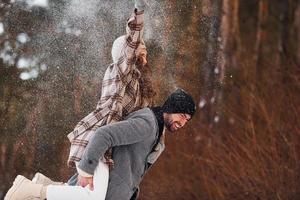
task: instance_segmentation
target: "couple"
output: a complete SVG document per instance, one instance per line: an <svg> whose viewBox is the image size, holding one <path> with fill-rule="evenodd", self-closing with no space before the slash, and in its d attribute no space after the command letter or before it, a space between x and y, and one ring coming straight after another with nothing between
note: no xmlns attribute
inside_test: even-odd
<svg viewBox="0 0 300 200"><path fill-rule="evenodd" d="M191 119L195 112L195 104L191 96L182 89L178 89L172 93L161 107L152 107L152 99L154 94L148 74L148 67L146 57L147 52L142 38L143 34L144 12L146 5L144 0L136 0L134 12L128 20L126 28L126 35L115 40L112 49L113 64L109 66L104 75L101 97L96 110L91 113L79 122L73 131L67 136L71 142L71 149L68 164L76 168L77 172L67 184L55 182L40 173L36 174L32 181L20 175L17 176L12 186L5 196L4 200L22 200L27 199L46 200L63 200L67 199L78 200L132 200L137 199L139 191L138 187L145 174L160 155L164 149L164 131L166 127L171 133L181 128Z"/></svg>

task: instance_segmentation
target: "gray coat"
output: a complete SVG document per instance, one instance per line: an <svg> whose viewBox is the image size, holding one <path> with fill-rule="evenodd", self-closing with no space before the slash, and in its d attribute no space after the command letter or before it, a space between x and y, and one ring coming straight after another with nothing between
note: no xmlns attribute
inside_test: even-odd
<svg viewBox="0 0 300 200"><path fill-rule="evenodd" d="M106 200L124 200L135 199L138 187L143 177L149 166L147 159L158 137L158 132L159 130L156 118L153 112L149 108L145 108L130 114L125 120L104 126L99 128L96 132L88 145L85 153L78 167L88 173L93 174L98 164L100 157L102 157L107 149L113 146L113 157L115 164L114 169L110 171L108 188Z"/></svg>

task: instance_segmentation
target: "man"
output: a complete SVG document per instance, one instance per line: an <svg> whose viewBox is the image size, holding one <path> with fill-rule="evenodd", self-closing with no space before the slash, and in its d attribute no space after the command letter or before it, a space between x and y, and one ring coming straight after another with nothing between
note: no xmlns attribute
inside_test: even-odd
<svg viewBox="0 0 300 200"><path fill-rule="evenodd" d="M101 158L107 149L113 148L112 154L115 164L109 175L109 180L107 192L105 198L107 200L132 200L137 199L138 193L138 187L142 179L151 166L157 159L161 152L156 151L158 146L164 144L160 142L164 135L164 128L168 129L170 132L174 132L181 128L191 119L195 112L195 104L191 96L181 89L178 89L171 94L165 102L162 107L144 108L134 112L128 115L125 120L104 126L99 128L88 145L86 150L78 166L79 171L78 182L80 186L47 185L36 184L22 176L18 175L12 186L6 195L5 200L39 199L56 200L63 200L68 199L77 200L100 199L96 188L100 187L97 181L101 180L100 174L97 170ZM89 174L93 176L85 177L84 174ZM86 188L88 184L90 189Z"/></svg>

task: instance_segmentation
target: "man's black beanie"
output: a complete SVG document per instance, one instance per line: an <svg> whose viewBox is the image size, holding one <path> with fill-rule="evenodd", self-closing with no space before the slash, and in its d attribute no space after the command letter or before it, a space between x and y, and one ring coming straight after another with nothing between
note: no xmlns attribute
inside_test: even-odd
<svg viewBox="0 0 300 200"><path fill-rule="evenodd" d="M181 89L178 89L172 93L165 102L162 107L164 113L179 113L190 114L192 118L196 110L196 109L195 103L192 98L188 93Z"/></svg>

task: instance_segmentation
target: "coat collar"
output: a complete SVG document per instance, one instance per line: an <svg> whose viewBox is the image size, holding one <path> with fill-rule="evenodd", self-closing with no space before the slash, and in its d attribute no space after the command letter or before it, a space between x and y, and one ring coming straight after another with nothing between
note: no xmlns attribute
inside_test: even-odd
<svg viewBox="0 0 300 200"><path fill-rule="evenodd" d="M163 111L161 107L152 107L151 109L153 112L157 120L158 125L159 129L159 137L157 138L160 138L163 132L164 128L164 126Z"/></svg>

